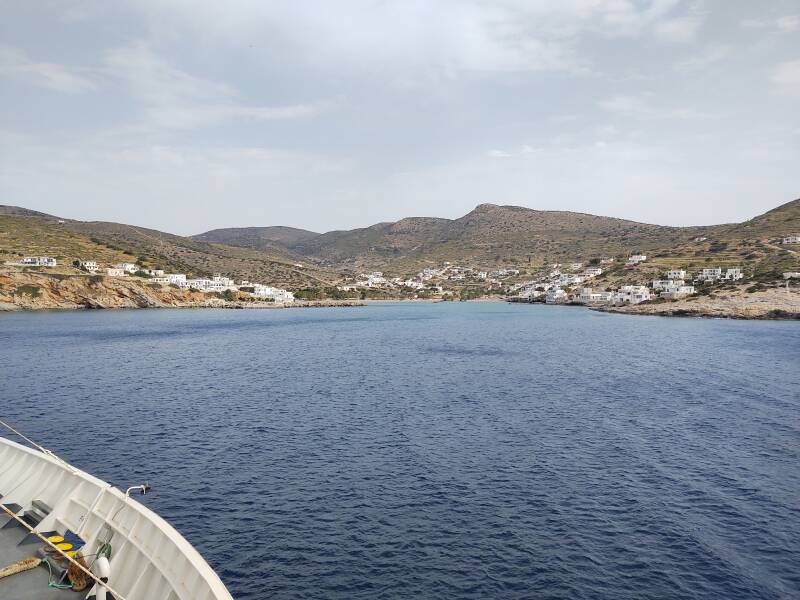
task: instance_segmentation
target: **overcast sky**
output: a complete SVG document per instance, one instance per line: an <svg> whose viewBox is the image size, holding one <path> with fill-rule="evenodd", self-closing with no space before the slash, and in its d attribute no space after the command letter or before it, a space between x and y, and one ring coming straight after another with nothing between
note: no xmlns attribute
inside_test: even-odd
<svg viewBox="0 0 800 600"><path fill-rule="evenodd" d="M0 204L15 204L72 218L126 222L187 235L225 226L290 225L320 231L361 226L411 216L458 217L484 202L587 212L671 225L704 224L744 220L800 195L800 4L795 0L762 2L726 0L428 0L272 1L268 0L0 1Z"/></svg>

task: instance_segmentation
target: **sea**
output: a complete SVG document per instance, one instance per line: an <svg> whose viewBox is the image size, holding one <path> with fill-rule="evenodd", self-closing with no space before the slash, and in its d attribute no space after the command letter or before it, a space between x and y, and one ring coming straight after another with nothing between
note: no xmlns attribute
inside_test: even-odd
<svg viewBox="0 0 800 600"><path fill-rule="evenodd" d="M0 414L24 433L78 467L122 488L148 481L153 491L140 499L176 527L212 565L236 599L513 598L556 599L800 599L800 323L627 316L559 306L451 302L374 304L363 307L277 310L131 310L0 314Z"/></svg>

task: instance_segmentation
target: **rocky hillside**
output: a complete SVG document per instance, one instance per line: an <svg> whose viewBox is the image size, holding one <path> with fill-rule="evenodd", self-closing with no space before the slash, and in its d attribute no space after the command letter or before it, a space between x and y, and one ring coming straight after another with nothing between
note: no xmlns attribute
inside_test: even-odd
<svg viewBox="0 0 800 600"><path fill-rule="evenodd" d="M225 239L226 243L255 247L260 242L335 268L356 269L377 268L391 272L408 273L424 266L448 261L488 267L507 264L536 266L548 262L562 262L566 260L587 260L601 256L624 256L631 253L659 254L690 262L708 250L723 257L727 249L731 259L742 261L743 257L774 254L775 248L747 248L756 242L767 241L800 230L800 200L796 200L744 223L697 227L669 227L572 212L535 210L519 207L482 204L460 219L408 218L392 223L381 223L365 228L314 235L309 232L280 239L267 228L226 229L223 235L210 232L194 239Z"/></svg>
<svg viewBox="0 0 800 600"><path fill-rule="evenodd" d="M107 222L85 222L63 219L14 207L0 207L0 262L13 261L24 255L48 255L57 258L60 265L69 266L75 260L94 260L105 265L121 262L136 262L140 265L175 272L182 272L192 276L205 276L222 273L237 279L246 279L292 289L335 284L342 276L335 270L320 267L286 251L267 252L254 249L213 244L145 228Z"/></svg>
<svg viewBox="0 0 800 600"><path fill-rule="evenodd" d="M306 230L282 226L274 226L272 227L252 227L216 229L194 236L193 239L200 241L234 246L255 248L262 250L287 250L298 244L316 237L321 234Z"/></svg>

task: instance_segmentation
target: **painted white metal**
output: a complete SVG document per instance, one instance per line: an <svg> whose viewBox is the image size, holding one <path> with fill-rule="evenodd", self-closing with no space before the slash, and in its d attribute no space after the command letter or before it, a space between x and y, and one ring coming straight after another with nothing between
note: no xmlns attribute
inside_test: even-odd
<svg viewBox="0 0 800 600"><path fill-rule="evenodd" d="M0 491L3 495L2 504L17 503L27 510L34 500L44 501L53 511L38 525L37 532L74 530L87 542L84 553L91 554L97 551L103 542L110 542L113 549L110 584L129 600L233 600L231 596L217 575L194 548L171 526L156 514L109 484L55 458L0 437Z"/></svg>

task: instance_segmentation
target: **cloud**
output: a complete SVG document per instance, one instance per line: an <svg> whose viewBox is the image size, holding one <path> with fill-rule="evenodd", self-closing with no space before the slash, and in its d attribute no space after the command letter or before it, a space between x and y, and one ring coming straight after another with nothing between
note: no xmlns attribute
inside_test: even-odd
<svg viewBox="0 0 800 600"><path fill-rule="evenodd" d="M665 20L657 24L654 29L656 37L664 41L679 43L685 43L693 40L702 22L702 18L697 15L690 15L688 16Z"/></svg>
<svg viewBox="0 0 800 600"><path fill-rule="evenodd" d="M162 128L189 129L217 124L232 120L286 120L311 118L335 106L332 102L311 104L305 103L282 106L269 106L249 105L242 103L237 91L227 84L196 77L172 66L157 55L145 43L138 43L129 46L106 51L105 62L112 75L124 80L145 108L146 115L152 125Z"/></svg>
<svg viewBox="0 0 800 600"><path fill-rule="evenodd" d="M0 77L12 78L23 81L29 84L70 94L78 94L93 90L96 86L94 82L85 76L78 74L79 70L55 63L34 61L18 49L7 46L0 46Z"/></svg>
<svg viewBox="0 0 800 600"><path fill-rule="evenodd" d="M731 54L732 50L730 46L724 45L716 45L707 48L698 54L675 64L673 68L676 72L689 73L700 72L712 65L720 62L726 59Z"/></svg>
<svg viewBox="0 0 800 600"><path fill-rule="evenodd" d="M781 63L774 67L770 74L770 79L778 91L795 95L800 95L800 59Z"/></svg>
<svg viewBox="0 0 800 600"><path fill-rule="evenodd" d="M774 19L745 19L739 22L741 27L747 29L767 29L774 33L792 33L800 30L800 15L787 15Z"/></svg>
<svg viewBox="0 0 800 600"><path fill-rule="evenodd" d="M652 102L653 94L645 92L633 95L619 94L598 101L598 106L605 111L628 117L643 119L700 119L711 118L710 114L688 107L679 107L675 108L656 105Z"/></svg>

